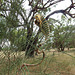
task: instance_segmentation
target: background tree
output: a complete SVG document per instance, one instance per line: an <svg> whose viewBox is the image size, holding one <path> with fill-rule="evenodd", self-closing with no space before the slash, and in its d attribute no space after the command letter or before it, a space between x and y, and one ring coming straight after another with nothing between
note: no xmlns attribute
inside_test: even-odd
<svg viewBox="0 0 75 75"><path fill-rule="evenodd" d="M71 42L74 41L72 37L71 38L72 34L74 37L74 34L73 34L75 30L74 24L73 26L71 21L73 20L69 19L66 19L62 14L61 21L57 21L57 19L55 24L54 22L54 28L53 32L54 30L53 35L54 33L53 39L53 43L54 47L58 49L58 51L64 51L65 46L66 47L70 47ZM66 22L66 23L65 24L65 22Z"/></svg>
<svg viewBox="0 0 75 75"><path fill-rule="evenodd" d="M63 13L65 16L66 14L73 18L75 18L75 14L71 14L70 10L71 12L71 8L72 10L75 6L75 2L74 4L73 0L71 0L71 5L65 9L63 10L59 10L53 11L51 14L50 11L51 8L50 7L63 1L65 0L47 0L45 3L44 0L27 0L28 2L29 7L30 5L30 10L29 10L27 15L26 11L27 12L26 8L25 10L23 4L25 4L25 1L23 0L5 0L5 1L3 0L1 4L0 5L0 17L3 17L6 22L6 28L7 28L5 33L2 35L6 34L5 36L6 40L7 38L9 43L10 41L11 46L14 46L14 50L16 50L16 47L18 50L20 46L21 48L19 49L24 50L22 49L26 50L26 55L31 56L33 56L34 52L35 49L39 41L38 35L40 34L40 30L38 30L36 34L34 31L34 15L38 13L41 13L41 15L45 15L47 13L45 12L49 12L50 13L46 16L45 16L46 20L48 20L50 16L56 13ZM20 28L22 28L23 32L22 34L22 32ZM1 22L0 25L2 26ZM15 42L16 40L16 44ZM20 45L19 43L20 41ZM26 38L23 38L24 37Z"/></svg>

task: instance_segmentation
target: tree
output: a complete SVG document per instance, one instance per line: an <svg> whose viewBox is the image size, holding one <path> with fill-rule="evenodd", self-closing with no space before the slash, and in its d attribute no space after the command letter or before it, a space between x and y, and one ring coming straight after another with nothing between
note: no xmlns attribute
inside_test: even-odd
<svg viewBox="0 0 75 75"><path fill-rule="evenodd" d="M1 17L0 15L0 48L2 51L2 45L1 45L3 40L5 39L6 40L5 36L7 35L5 34L7 30L6 23L5 25L6 22L4 18L5 17Z"/></svg>
<svg viewBox="0 0 75 75"><path fill-rule="evenodd" d="M72 24L69 31L71 31L71 33L67 41L67 45L68 49L71 48L75 48L75 38L74 40L75 36L75 26L73 25Z"/></svg>
<svg viewBox="0 0 75 75"><path fill-rule="evenodd" d="M64 51L65 46L66 47L69 47L73 45L74 44L72 44L74 40L73 40L75 28L73 24L72 26L71 20L72 22L71 18L69 19L65 19L65 18L62 14L61 21L56 21L55 25L54 30L53 43L54 47L58 49L58 51ZM72 36L73 36L73 37L72 38ZM72 42L72 43L71 44L71 42Z"/></svg>
<svg viewBox="0 0 75 75"><path fill-rule="evenodd" d="M39 42L38 36L40 34L40 30L37 31L37 33L34 33L33 30L34 29L34 16L36 13L41 13L42 15L45 15L46 14L46 12L50 12L50 9L52 9L50 7L61 2L65 0L48 0L45 3L44 0L27 0L28 1L28 4L30 6L30 11L28 11L28 14L26 13L27 11L26 9L24 9L23 4L26 4L24 3L24 0L6 0L4 1L0 4L0 16L4 17L6 21L6 26L7 26L7 35L6 35L8 40L9 39L10 42L12 42L13 44L16 44L14 43L16 39L15 40L13 39L14 42L12 42L12 38L11 37L13 35L13 38L15 38L14 34L11 33L12 31L14 31L14 30L19 30L19 28L23 28L24 30L27 30L25 32L28 35L22 35L22 36L25 36L26 37L26 40L24 44L25 45L25 49L24 50L26 50L26 55L28 55L28 56L33 56L34 53L34 51L36 48L38 42ZM73 18L75 17L75 14L72 14L70 13L71 9L73 9L75 7L73 0L71 0L71 5L69 7L63 10L57 10L53 12L48 14L47 16L45 16L46 20L48 20L51 15L55 14L55 13L63 13L65 16L66 14ZM19 35L18 36L17 39L18 39L18 37L20 37L21 36L21 34ZM33 34L35 34L34 36ZM9 35L8 37L7 35ZM16 32L16 31L15 31ZM23 41L22 41L23 42ZM26 43L26 44L25 44ZM14 46L14 45L13 46ZM19 46L18 47L19 47Z"/></svg>

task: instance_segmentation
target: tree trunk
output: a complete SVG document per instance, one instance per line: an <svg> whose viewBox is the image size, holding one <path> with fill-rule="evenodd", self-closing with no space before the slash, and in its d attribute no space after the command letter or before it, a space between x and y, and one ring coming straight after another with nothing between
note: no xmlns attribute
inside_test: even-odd
<svg viewBox="0 0 75 75"><path fill-rule="evenodd" d="M34 55L34 54L33 41L34 41L32 37L32 30L33 32L32 27L31 29L29 24L27 27L27 34L26 47L26 54L24 55L31 57L35 56Z"/></svg>
<svg viewBox="0 0 75 75"><path fill-rule="evenodd" d="M32 40L33 41L28 42L26 52L26 56L33 57L34 57L34 51L36 50L36 46L38 41L38 36L37 38Z"/></svg>
<svg viewBox="0 0 75 75"><path fill-rule="evenodd" d="M35 56L34 55L34 52L36 44L34 43L35 41L32 36L28 36L27 38L26 49L26 54L24 55L31 57Z"/></svg>
<svg viewBox="0 0 75 75"><path fill-rule="evenodd" d="M64 48L62 44L60 45L61 51L64 51Z"/></svg>
<svg viewBox="0 0 75 75"><path fill-rule="evenodd" d="M27 41L26 45L27 43L26 48L26 54L25 55L29 57L34 57L34 51L36 50L36 46L38 41L38 36L40 32L40 28L39 30L35 37L32 36L33 31L32 33L33 30L32 27L31 29L29 25L27 28Z"/></svg>
<svg viewBox="0 0 75 75"><path fill-rule="evenodd" d="M68 49L69 51L69 46Z"/></svg>
<svg viewBox="0 0 75 75"><path fill-rule="evenodd" d="M60 49L62 50L60 51L64 51L64 47Z"/></svg>
<svg viewBox="0 0 75 75"><path fill-rule="evenodd" d="M61 52L60 48L58 46L58 52Z"/></svg>
<svg viewBox="0 0 75 75"><path fill-rule="evenodd" d="M25 55L29 57L34 57L34 50L35 50L33 46L32 47L30 43L27 47L26 52L26 54Z"/></svg>

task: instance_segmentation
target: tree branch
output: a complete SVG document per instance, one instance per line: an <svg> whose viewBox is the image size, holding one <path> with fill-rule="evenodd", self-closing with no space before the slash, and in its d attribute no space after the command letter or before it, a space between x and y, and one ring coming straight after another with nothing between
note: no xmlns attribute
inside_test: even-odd
<svg viewBox="0 0 75 75"><path fill-rule="evenodd" d="M48 15L47 14L46 20L51 16L54 14L59 13L61 13L65 15L65 16L68 15L73 18L75 18L75 12L73 15L70 11L72 10L70 9L75 9L75 4L74 6L75 3L72 3L69 7L63 10L57 10L53 12Z"/></svg>
<svg viewBox="0 0 75 75"><path fill-rule="evenodd" d="M49 0L42 7L37 6L37 9L47 9L49 7L55 4L65 0L59 0L51 3L51 1ZM46 6L47 4L50 3L48 6ZM45 6L46 6L46 7Z"/></svg>
<svg viewBox="0 0 75 75"><path fill-rule="evenodd" d="M0 11L10 11L10 9L0 8Z"/></svg>
<svg viewBox="0 0 75 75"><path fill-rule="evenodd" d="M53 5L62 1L65 1L63 0L60 0L56 1L52 3L50 1L50 4L46 7L44 8L47 8ZM48 4L48 3L47 2L47 4Z"/></svg>
<svg viewBox="0 0 75 75"><path fill-rule="evenodd" d="M34 7L30 12L28 17L31 15L32 12L34 12L34 11L38 11L38 8L39 10L44 10L44 9L47 9L49 7L57 3L61 2L61 1L64 1L64 0L57 0L57 1L54 1L54 0L52 1L52 0L48 0L44 5L42 4L42 6L40 7L38 5L39 4L39 0L37 0L37 2L35 6L33 6L32 2L33 3L33 0L32 1L28 0L29 1L29 6ZM49 3L50 3L47 7L46 5ZM52 2L52 3L51 2ZM46 6L46 7L45 6Z"/></svg>
<svg viewBox="0 0 75 75"><path fill-rule="evenodd" d="M2 16L6 18L6 16L0 13L0 16Z"/></svg>
<svg viewBox="0 0 75 75"><path fill-rule="evenodd" d="M57 10L53 12L48 15L47 14L46 20L51 16L54 14L59 13L61 13L66 14L64 12L66 11L64 10Z"/></svg>

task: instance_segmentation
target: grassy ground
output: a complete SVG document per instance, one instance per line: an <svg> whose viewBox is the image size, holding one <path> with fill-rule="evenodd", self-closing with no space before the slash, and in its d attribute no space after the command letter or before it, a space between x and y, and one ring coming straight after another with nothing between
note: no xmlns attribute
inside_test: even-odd
<svg viewBox="0 0 75 75"><path fill-rule="evenodd" d="M56 52L56 51L52 49L53 50L47 51L45 51L46 56L43 62L43 63L38 66L34 67L24 67L19 73L18 71L19 75L75 75L75 49L70 49L69 51L65 49L65 51L63 52ZM0 52L0 61L1 59L0 64L0 75L17 75L16 72L17 72L19 67L24 63L32 63L30 64L36 63L41 61L42 55L35 56L34 58L27 58L29 59L25 58L24 54L25 54L24 52L12 53L11 52L10 57L7 56L9 56L8 52L7 54L5 54L2 52Z"/></svg>

